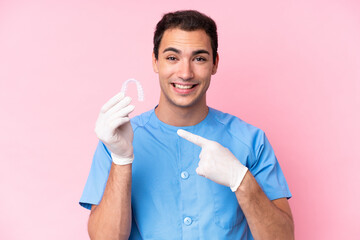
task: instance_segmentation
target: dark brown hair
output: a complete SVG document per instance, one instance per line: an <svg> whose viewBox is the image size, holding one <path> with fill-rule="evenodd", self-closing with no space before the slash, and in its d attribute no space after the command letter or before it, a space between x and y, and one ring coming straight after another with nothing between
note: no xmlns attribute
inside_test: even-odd
<svg viewBox="0 0 360 240"><path fill-rule="evenodd" d="M210 38L213 55L213 62L215 65L217 54L218 43L217 28L215 22L209 17L197 11L193 10L187 10L181 11L172 12L164 14L162 18L158 23L155 30L154 35L153 42L154 44L153 51L156 59L158 59L158 54L160 43L164 33L168 29L175 28L179 28L185 31L204 30Z"/></svg>

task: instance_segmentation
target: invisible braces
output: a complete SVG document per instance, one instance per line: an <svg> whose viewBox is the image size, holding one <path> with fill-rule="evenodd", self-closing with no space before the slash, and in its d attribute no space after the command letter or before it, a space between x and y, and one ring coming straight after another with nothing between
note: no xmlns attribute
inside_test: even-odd
<svg viewBox="0 0 360 240"><path fill-rule="evenodd" d="M128 83L132 82L136 83L138 96L138 101L144 101L144 92L142 86L138 80L132 78L127 80L122 84L122 86L121 93L122 91L125 95L126 93Z"/></svg>

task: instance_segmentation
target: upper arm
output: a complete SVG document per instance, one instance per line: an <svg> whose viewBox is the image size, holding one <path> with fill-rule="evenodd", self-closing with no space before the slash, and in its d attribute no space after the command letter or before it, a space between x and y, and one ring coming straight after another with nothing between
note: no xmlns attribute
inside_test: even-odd
<svg viewBox="0 0 360 240"><path fill-rule="evenodd" d="M293 223L293 218L290 206L288 202L287 198L280 198L278 199L272 200L272 203L279 209L287 215L291 220Z"/></svg>
<svg viewBox="0 0 360 240"><path fill-rule="evenodd" d="M92 204L91 209L90 215L93 213L98 205Z"/></svg>

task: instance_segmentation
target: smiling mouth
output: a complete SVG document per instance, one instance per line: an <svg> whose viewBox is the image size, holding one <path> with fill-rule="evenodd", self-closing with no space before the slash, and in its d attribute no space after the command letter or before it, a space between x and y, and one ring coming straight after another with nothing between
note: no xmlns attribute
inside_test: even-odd
<svg viewBox="0 0 360 240"><path fill-rule="evenodd" d="M173 87L180 89L191 89L198 85L199 84L189 85L184 85L173 83L172 82Z"/></svg>

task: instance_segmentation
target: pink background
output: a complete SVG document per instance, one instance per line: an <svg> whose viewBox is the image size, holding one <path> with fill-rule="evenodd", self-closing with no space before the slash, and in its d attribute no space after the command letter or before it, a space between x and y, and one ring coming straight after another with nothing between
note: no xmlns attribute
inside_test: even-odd
<svg viewBox="0 0 360 240"><path fill-rule="evenodd" d="M89 212L82 208L78 204L90 167L97 140L93 130L99 109L107 99L118 92L126 79L135 78L141 81L145 91L145 102L136 102L136 115L155 106L159 95L158 80L151 67L152 38L155 25L164 12L180 9L197 9L213 17L218 23L220 64L218 73L214 77L208 95L208 105L236 115L266 132L274 148L289 184L293 197L290 201L295 221L297 239L359 239L360 155L358 150L360 129L360 7L359 1L325 1L317 0L295 1L227 1L185 0L174 3L170 1L39 1L19 1L1 0L0 5L0 146L1 150L0 185L0 239L88 239L86 225ZM135 85L129 85L130 95L135 98Z"/></svg>

